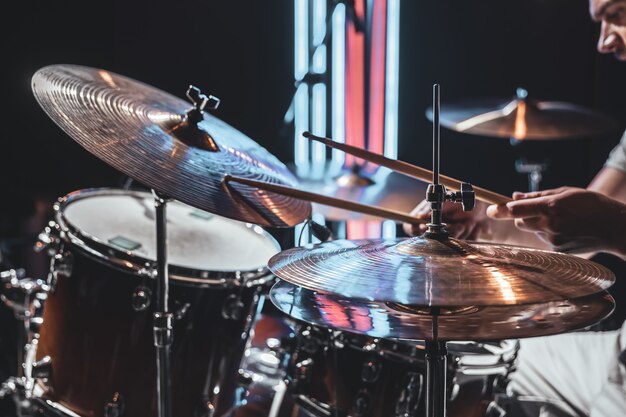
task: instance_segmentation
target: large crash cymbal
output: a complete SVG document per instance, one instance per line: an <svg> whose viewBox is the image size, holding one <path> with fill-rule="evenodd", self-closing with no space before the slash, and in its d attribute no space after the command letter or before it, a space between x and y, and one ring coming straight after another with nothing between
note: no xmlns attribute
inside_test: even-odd
<svg viewBox="0 0 626 417"><path fill-rule="evenodd" d="M308 289L358 299L425 306L490 306L538 303L571 299L593 294L606 289L614 283L615 275L603 266L576 256L542 250L498 244L471 243L451 238L441 241L419 237L382 240L338 240L288 249L273 256L268 263L270 270L281 279Z"/></svg>
<svg viewBox="0 0 626 417"><path fill-rule="evenodd" d="M293 186L297 184L297 180L282 163L265 149L238 130L201 109L188 115L194 105L168 93L130 78L101 69L74 65L53 65L39 69L32 78L32 89L37 100L46 113L73 139L94 155L120 172L165 195L200 209L233 219L267 226L284 227L300 223L310 215L311 205L307 202L266 192L239 184L226 187L222 181L225 174Z"/></svg>
<svg viewBox="0 0 626 417"><path fill-rule="evenodd" d="M474 135L522 140L554 140L595 136L609 133L615 130L618 126L615 121L605 115L586 107L570 103L555 101L542 101L528 98L525 90L519 88L517 97L510 99L497 99L467 100L454 103L442 103L440 109L440 122L442 126L455 131ZM432 122L432 108L428 108L426 114Z"/></svg>
<svg viewBox="0 0 626 417"><path fill-rule="evenodd" d="M615 300L605 291L596 294L565 300L522 305L502 306L466 306L453 309L441 309L437 317L437 339L442 341L463 340L477 341L511 339L551 335L579 329L596 323L609 315L615 307ZM374 337L419 340L433 340L433 317L431 309L394 303L374 302L349 298L334 294L308 290L280 280L270 291L270 298L277 308L296 319L312 324Z"/></svg>
<svg viewBox="0 0 626 417"><path fill-rule="evenodd" d="M339 198L355 202L408 213L426 197L427 183L396 172L384 167L378 167L371 172L358 167L352 168L343 167L335 170L327 169L321 178L299 177L300 187L305 190L328 196ZM313 203L313 212L322 214L327 219L333 221L357 221L374 220L381 221L379 217L371 216L353 211L345 210L321 204Z"/></svg>

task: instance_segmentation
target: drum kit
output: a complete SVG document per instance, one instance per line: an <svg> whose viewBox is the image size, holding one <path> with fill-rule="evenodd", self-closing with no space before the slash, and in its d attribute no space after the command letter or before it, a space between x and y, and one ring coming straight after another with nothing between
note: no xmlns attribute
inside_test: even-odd
<svg viewBox="0 0 626 417"><path fill-rule="evenodd" d="M20 415L100 417L127 416L243 416L251 379L241 366L249 355L256 323L266 298L293 326L293 332L267 343L274 363L283 367L278 377L284 389L264 415L275 417L284 411L283 398L293 401L289 416L470 416L505 415L493 400L515 368L519 339L562 333L590 326L610 314L616 304L606 290L616 281L612 272L599 264L570 255L523 247L463 241L448 237L442 215L443 204L460 203L466 211L473 208L475 199L498 204L508 201L507 197L439 174L439 85L433 88L433 171L304 132L305 136L394 171L429 183L425 196L432 206L431 222L423 236L373 240L335 240L283 250L265 227L292 227L310 218L313 203L401 222L417 223L416 219L401 211L305 190L284 164L247 136L207 112L220 102L190 85L185 101L149 85L103 69L72 65L53 65L39 69L32 78L32 90L40 106L57 125L86 150L150 190L80 189L60 198L54 206L54 216L34 247L50 255L50 272L46 279L29 279L23 270L2 271L3 300L24 318L26 338L20 374L4 383L0 394L15 396Z"/></svg>

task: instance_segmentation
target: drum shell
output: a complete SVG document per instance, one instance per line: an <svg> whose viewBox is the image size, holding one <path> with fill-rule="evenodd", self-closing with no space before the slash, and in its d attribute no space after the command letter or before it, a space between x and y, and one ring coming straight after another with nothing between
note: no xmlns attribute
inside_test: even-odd
<svg viewBox="0 0 626 417"><path fill-rule="evenodd" d="M155 310L155 279L128 273L96 260L70 244L68 249L73 259L70 276L58 275L55 285L45 304L37 358L49 355L52 360L52 372L45 384L45 397L61 404L83 417L104 417L105 406L117 392L121 395L125 415L157 416L156 363L152 316ZM255 318L257 306L264 291L263 286L220 287L189 285L170 280L169 307L175 317L171 355L172 407L177 416L195 416L213 406L218 415L235 405L238 382L238 371L250 328ZM134 294L140 289L148 289L152 294L150 305L141 312L132 307ZM232 315L234 304L239 315Z"/></svg>
<svg viewBox="0 0 626 417"><path fill-rule="evenodd" d="M303 323L297 325L295 342L287 371L290 381L290 391L297 404L312 416L334 415L358 417L398 416L407 417L421 417L425 414L426 372L425 353L423 341L412 342L389 339L379 339ZM494 397L494 393L502 379L507 377L507 372L513 371L513 363L518 347L517 340L492 343L493 355L479 352L478 344L468 346L448 343L447 365L448 415L452 417L483 417Z"/></svg>

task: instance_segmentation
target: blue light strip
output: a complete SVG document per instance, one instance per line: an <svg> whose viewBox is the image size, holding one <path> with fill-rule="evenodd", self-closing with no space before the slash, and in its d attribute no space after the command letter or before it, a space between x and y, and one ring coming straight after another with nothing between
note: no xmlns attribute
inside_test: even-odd
<svg viewBox="0 0 626 417"><path fill-rule="evenodd" d="M395 222L391 220L385 220L382 224L382 237L386 239L392 239L396 237L397 235L397 226Z"/></svg>
<svg viewBox="0 0 626 417"><path fill-rule="evenodd" d="M322 83L317 83L313 86L312 95L312 112L311 117L312 131L315 135L322 136L326 136L326 85ZM312 148L312 165L310 174L313 179L320 179L324 176L326 157L326 147L323 143L315 142L311 144Z"/></svg>
<svg viewBox="0 0 626 417"><path fill-rule="evenodd" d="M338 3L335 8L332 15L332 67L331 71L332 79L332 95L331 99L332 107L332 139L345 144L345 77L346 53L345 49L346 35L346 8L344 4ZM345 153L334 149L332 152L332 169L337 169L342 167L345 161Z"/></svg>
<svg viewBox="0 0 626 417"><path fill-rule="evenodd" d="M312 43L313 47L317 47L323 43L326 32L326 16L327 12L326 7L327 0L313 0L313 41Z"/></svg>
<svg viewBox="0 0 626 417"><path fill-rule="evenodd" d="M309 153L310 155L309 141L302 136L302 133L309 130L309 96L307 84L302 84L298 86L295 96L294 107L294 130L295 134L294 141L294 160L298 176L309 176L310 166Z"/></svg>
<svg viewBox="0 0 626 417"><path fill-rule="evenodd" d="M386 75L385 98L385 123L384 146L384 155L393 159L397 159L398 155L398 105L399 83L399 37L400 15L400 0L388 0L387 7L387 33L386 56Z"/></svg>
<svg viewBox="0 0 626 417"><path fill-rule="evenodd" d="M294 0L294 77L297 81L302 80L308 71L309 63L309 27L308 22L309 18L308 13L308 0Z"/></svg>

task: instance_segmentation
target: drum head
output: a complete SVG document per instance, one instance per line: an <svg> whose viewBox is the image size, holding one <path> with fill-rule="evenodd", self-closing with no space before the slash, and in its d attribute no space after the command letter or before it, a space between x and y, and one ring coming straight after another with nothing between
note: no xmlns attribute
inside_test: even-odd
<svg viewBox="0 0 626 417"><path fill-rule="evenodd" d="M201 282L215 279L219 280L239 278L247 273L252 276L269 275L266 262L281 249L276 240L261 227L229 219L199 210L177 201L169 201L166 208L169 270L172 279ZM147 192L107 189L79 190L66 196L54 207L57 211L57 221L66 234L70 234L73 242L80 245L90 253L103 256L119 267L120 261L111 257L130 258L134 266L156 262L156 221L153 195Z"/></svg>

